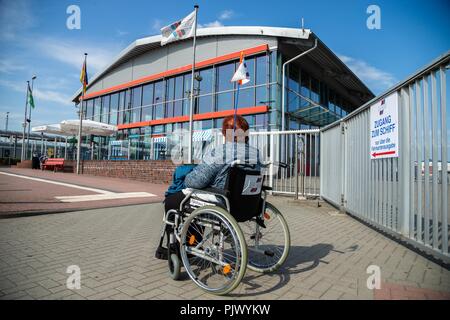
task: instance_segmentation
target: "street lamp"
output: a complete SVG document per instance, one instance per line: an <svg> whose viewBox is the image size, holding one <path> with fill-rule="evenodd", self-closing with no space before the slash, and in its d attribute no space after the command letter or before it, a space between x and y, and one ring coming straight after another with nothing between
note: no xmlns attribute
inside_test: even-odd
<svg viewBox="0 0 450 320"><path fill-rule="evenodd" d="M7 133L8 129L8 125L9 115L10 112L6 112L6 119L5 130Z"/></svg>
<svg viewBox="0 0 450 320"><path fill-rule="evenodd" d="M28 100L28 95L29 81L27 81L26 94L26 99L25 112L23 126L22 144L21 153L21 161L23 161L25 157L25 138L27 122L27 118Z"/></svg>

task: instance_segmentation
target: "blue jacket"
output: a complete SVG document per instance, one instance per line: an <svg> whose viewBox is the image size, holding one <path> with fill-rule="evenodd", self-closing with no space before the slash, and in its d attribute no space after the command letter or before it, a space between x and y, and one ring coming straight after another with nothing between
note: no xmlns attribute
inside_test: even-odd
<svg viewBox="0 0 450 320"><path fill-rule="evenodd" d="M195 165L186 164L180 166L176 168L173 174L173 180L172 184L167 191L166 190L165 196L176 193L180 191L185 188L186 188L185 183L185 178L187 175L189 173L194 169Z"/></svg>
<svg viewBox="0 0 450 320"><path fill-rule="evenodd" d="M226 181L231 162L237 159L243 162L256 165L255 169L260 170L261 166L258 149L250 146L246 143L233 143L229 142L217 147L206 153L203 158L203 162L194 168L185 178L185 186L189 188L202 189L210 186L222 190L225 188Z"/></svg>

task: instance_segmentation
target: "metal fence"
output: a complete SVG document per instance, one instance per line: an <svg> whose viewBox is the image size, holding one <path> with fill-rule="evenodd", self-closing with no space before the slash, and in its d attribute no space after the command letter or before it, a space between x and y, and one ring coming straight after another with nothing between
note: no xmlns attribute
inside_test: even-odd
<svg viewBox="0 0 450 320"><path fill-rule="evenodd" d="M272 131L251 131L249 137L249 145L258 149L260 160L264 163L270 163L269 167L265 169L265 183L274 189L272 193L276 194L293 196L298 197L319 197L320 183L319 177L320 167L320 159L319 155L320 141L320 130ZM214 129L209 132L207 141L193 139L194 161L200 161L207 150L218 146L224 144L224 138L220 130ZM182 150L187 147L186 141L189 136L184 133L178 133L174 132L169 135L166 143L168 143L166 155L168 159L172 156L176 157L182 154Z"/></svg>
<svg viewBox="0 0 450 320"><path fill-rule="evenodd" d="M320 166L319 147L320 149L320 131L318 130L307 130L251 132L250 135L249 144L257 148L263 161L271 163L266 175L266 183L273 188L273 193L295 196L296 198L303 197L303 198L319 196L320 182L319 178Z"/></svg>
<svg viewBox="0 0 450 320"><path fill-rule="evenodd" d="M346 211L387 232L397 236L421 249L438 257L446 262L450 262L449 249L449 170L450 172L448 137L449 108L446 95L448 88L447 75L450 58L448 53L395 87L371 101L340 121L321 130L321 157L322 161L321 182L321 197ZM399 150L398 157L383 159L370 159L370 107L393 93L398 94L399 130Z"/></svg>

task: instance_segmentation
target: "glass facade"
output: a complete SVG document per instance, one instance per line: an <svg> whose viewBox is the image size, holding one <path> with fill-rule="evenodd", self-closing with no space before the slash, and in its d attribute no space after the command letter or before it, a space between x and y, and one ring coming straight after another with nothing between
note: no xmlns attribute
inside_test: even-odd
<svg viewBox="0 0 450 320"><path fill-rule="evenodd" d="M116 125L189 115L190 101L190 87L191 73L185 73L128 89L85 101L86 109L85 118ZM230 81L236 69L239 62L235 61L224 63L197 70L194 84L195 104L194 114L200 114L233 109L236 103L239 108L250 107L267 104L269 95L270 79L276 79L275 75L270 75L269 61L270 53L246 58L246 64L252 81L240 87L239 97L236 92L236 85ZM158 134L172 131L170 125L164 125L146 130L147 134ZM205 122L208 127L215 128L221 125L220 120ZM252 114L249 118L251 123L257 125Z"/></svg>
<svg viewBox="0 0 450 320"><path fill-rule="evenodd" d="M342 96L330 87L327 83L316 78L301 68L290 64L286 81L286 109L288 114L286 117L286 128L293 130L298 129L317 128L333 122L343 117L356 108L357 106L353 105Z"/></svg>
<svg viewBox="0 0 450 320"><path fill-rule="evenodd" d="M238 65L238 60L222 63L197 70L194 82L194 114L202 114L231 110L236 106L240 108L267 105L270 109L269 113L244 116L253 130L266 130L279 129L281 104L281 66L282 58L277 50L245 58L247 69L250 75L250 82L240 87L237 96L237 85L230 81ZM84 101L86 119L117 125L185 116L189 116L191 72L187 72ZM317 127L332 122L345 115L355 107L324 82L317 79L301 68L289 66L286 87L286 129L301 129ZM161 151L146 150L154 138L160 137L179 128L188 129L189 125L187 122L149 126L132 129L122 130L114 137L94 139L94 143L105 144L97 158L102 158L105 154L122 153L123 143L110 144L111 141L128 140L130 145L127 159L153 159L155 154L162 155ZM221 128L223 118L195 121L194 128L210 129Z"/></svg>

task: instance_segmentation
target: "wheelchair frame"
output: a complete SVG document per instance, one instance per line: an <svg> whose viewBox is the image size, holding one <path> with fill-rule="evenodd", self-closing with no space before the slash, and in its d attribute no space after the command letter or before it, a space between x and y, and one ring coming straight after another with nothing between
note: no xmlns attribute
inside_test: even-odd
<svg viewBox="0 0 450 320"><path fill-rule="evenodd" d="M262 203L261 212L247 221L255 220L256 227L254 234L250 239L253 241L256 248L248 248L246 240L240 226L231 213L230 201L227 196L221 193L207 190L188 188L183 190L185 196L181 202L179 208L168 210L163 217L163 227L161 235L161 240L167 232L167 256L169 267L171 277L176 281L180 276L181 263L186 268L190 278L206 291L216 294L225 294L231 292L241 281L247 267L247 262L250 269L257 272L271 272L277 270L285 260L289 252L290 244L290 234L288 226L282 214L272 205L267 202L267 191L272 188L261 185L261 193ZM236 276L236 270L233 270L236 277L226 289L212 289L203 284L198 282L198 277L193 278L193 271L187 268L184 260L189 259L188 254L192 255L224 267L226 265L223 261L224 237L221 229L224 222L229 228L230 232L235 242L235 246L233 249L237 250L236 243L240 246L240 251L236 251L236 258L240 267ZM195 247L186 246L186 238L183 243L181 236L187 222L191 214L201 215L203 206L207 210L216 211L213 215L221 221L219 225L220 241L219 245L213 244L214 254L210 256L198 249L208 238L203 238ZM271 210L281 223L284 233L284 248L276 263L265 268L260 265L252 264L248 257L248 249L263 255L264 256L272 256L276 255L272 251L257 249L262 235L260 228L265 227L262 221L264 221L265 213L267 209ZM205 196L213 196L216 201L202 200L194 199L200 202L200 205L191 207L192 212L186 212L185 207L186 203L197 194ZM252 167L251 165L241 164L240 160L236 160L231 163L231 167L237 166L248 167ZM182 257L181 250L182 244L185 248L189 248L189 253L184 252L186 256ZM198 225L205 224L205 227L214 227L210 220L208 224L194 222ZM189 225L185 230L186 236L189 229ZM211 266L216 272L216 265ZM217 248L220 249L217 257ZM264 168L270 164L262 165ZM209 254L211 249L207 248ZM172 251L176 255L171 255ZM219 199L223 200L222 204Z"/></svg>

